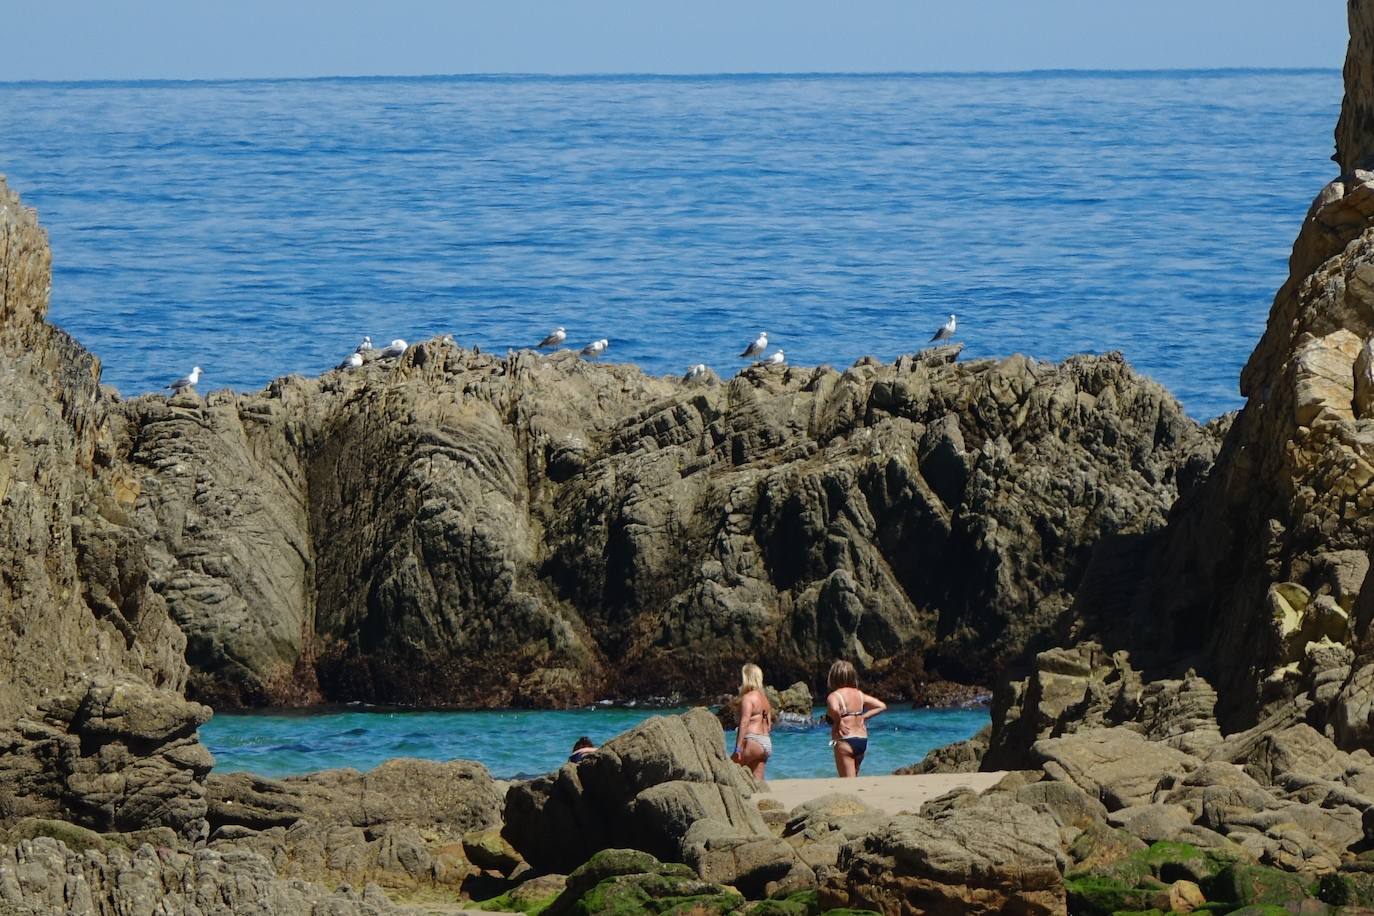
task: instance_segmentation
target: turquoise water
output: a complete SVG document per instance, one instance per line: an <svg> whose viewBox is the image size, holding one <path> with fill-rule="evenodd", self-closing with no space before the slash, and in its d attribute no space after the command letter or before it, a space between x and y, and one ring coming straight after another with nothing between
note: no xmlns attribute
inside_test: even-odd
<svg viewBox="0 0 1374 916"><path fill-rule="evenodd" d="M201 365L203 390L259 387L275 376L332 369L365 333L380 341L452 332L459 343L497 350L534 344L554 325L566 325L570 344L609 338L608 358L675 374L700 361L728 376L744 343L764 329L795 365L847 365L865 353L888 360L919 347L955 311L967 358L1025 352L1043 359L1119 348L1137 368L1160 379L1201 419L1239 406L1238 371L1259 337L1304 211L1335 169L1329 159L1342 88L1339 71L548 78L498 77L165 83L0 84L0 168L49 227L54 249L52 317L104 360L104 379L129 395L155 389Z"/></svg>
<svg viewBox="0 0 1374 916"><path fill-rule="evenodd" d="M216 771L248 771L273 777L338 767L369 769L389 758L402 756L441 760L460 758L481 762L499 779L541 774L560 766L581 734L601 743L653 715L678 713L685 710L595 708L557 711L436 711L432 712L353 710L220 714L200 730L202 739L216 757ZM871 740L863 772L877 776L918 761L931 749L970 736L989 722L987 710L918 710L894 708L869 722ZM774 756L767 770L771 778L834 776L827 726L780 723L774 733Z"/></svg>

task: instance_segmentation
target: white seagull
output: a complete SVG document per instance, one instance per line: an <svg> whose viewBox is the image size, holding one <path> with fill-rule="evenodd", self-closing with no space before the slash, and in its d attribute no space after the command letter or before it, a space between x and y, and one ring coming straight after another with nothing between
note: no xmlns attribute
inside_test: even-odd
<svg viewBox="0 0 1374 916"><path fill-rule="evenodd" d="M683 382L689 384L700 379L705 377L708 370L706 364L696 364L688 367L687 371L683 377Z"/></svg>
<svg viewBox="0 0 1374 916"><path fill-rule="evenodd" d="M778 349L761 362L763 365L771 367L784 365L785 361L784 350Z"/></svg>
<svg viewBox="0 0 1374 916"><path fill-rule="evenodd" d="M379 357L384 359L398 357L404 354L408 346L407 342L402 339L395 339L379 352Z"/></svg>
<svg viewBox="0 0 1374 916"><path fill-rule="evenodd" d="M590 343L581 350L581 355L585 357L594 358L599 357L609 345L608 339L603 338Z"/></svg>
<svg viewBox="0 0 1374 916"><path fill-rule="evenodd" d="M191 388L197 385L202 370L199 366L195 366L191 372L186 376L180 378L165 387L173 390L174 394L179 394L187 388Z"/></svg>
<svg viewBox="0 0 1374 916"><path fill-rule="evenodd" d="M354 351L359 354L373 350L373 344L370 336L365 336L362 341Z"/></svg>
<svg viewBox="0 0 1374 916"><path fill-rule="evenodd" d="M760 332L757 338L753 341L739 354L739 358L745 359L760 355L766 350L768 343L767 332Z"/></svg>
<svg viewBox="0 0 1374 916"><path fill-rule="evenodd" d="M557 348L563 344L567 337L564 327L559 326L547 336L538 344L538 348Z"/></svg>
<svg viewBox="0 0 1374 916"><path fill-rule="evenodd" d="M348 355L337 368L341 370L350 370L358 368L362 366L364 362L361 352L355 352Z"/></svg>
<svg viewBox="0 0 1374 916"><path fill-rule="evenodd" d="M955 314L950 314L947 322L940 327L931 338L931 342L952 338L955 333L957 326L957 320Z"/></svg>

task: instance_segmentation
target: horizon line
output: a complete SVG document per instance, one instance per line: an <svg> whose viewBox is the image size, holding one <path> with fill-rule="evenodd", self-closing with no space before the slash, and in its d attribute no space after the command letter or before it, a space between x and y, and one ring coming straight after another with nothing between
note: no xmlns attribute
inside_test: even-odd
<svg viewBox="0 0 1374 916"><path fill-rule="evenodd" d="M1103 68L1039 68L1012 70L775 71L726 71L683 73L626 72L488 72L429 74L377 74L290 76L89 78L81 79L22 79L0 80L0 87L8 88L149 86L218 85L236 83L274 83L356 81L529 81L552 80L585 81L642 80L682 81L723 79L886 78L977 78L1106 76L1110 77L1165 76L1221 77L1227 75L1342 74L1341 67L1232 67Z"/></svg>

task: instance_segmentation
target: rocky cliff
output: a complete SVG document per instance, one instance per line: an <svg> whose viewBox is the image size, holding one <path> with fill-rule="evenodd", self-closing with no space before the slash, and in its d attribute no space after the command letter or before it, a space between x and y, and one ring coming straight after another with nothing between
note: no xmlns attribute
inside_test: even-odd
<svg viewBox="0 0 1374 916"><path fill-rule="evenodd" d="M45 322L50 286L50 252L36 217L0 179L0 359L4 396L0 398L0 552L6 572L0 578L0 702L0 719L9 718L39 698L89 676L126 672L155 685L181 691L187 676L182 632L172 623L150 577L144 541L129 515L137 497L137 482L113 462L109 398L99 390L99 362L69 337Z"/></svg>
<svg viewBox="0 0 1374 916"><path fill-rule="evenodd" d="M1242 730L1295 703L1302 715L1349 747L1368 744L1374 736L1370 720L1374 665L1367 646L1374 606L1374 581L1369 578L1374 509L1374 174L1359 168L1373 141L1367 126L1373 100L1374 16L1368 3L1352 2L1345 104L1337 131L1337 159L1347 170L1320 191L1302 225L1290 261L1290 277L1276 295L1266 330L1240 377L1246 404L1231 426L1209 478L1173 506L1166 529L1100 553L1075 600L1073 636L1098 638L1107 651L1128 650L1145 679L1181 676L1190 666L1216 687L1222 731Z"/></svg>

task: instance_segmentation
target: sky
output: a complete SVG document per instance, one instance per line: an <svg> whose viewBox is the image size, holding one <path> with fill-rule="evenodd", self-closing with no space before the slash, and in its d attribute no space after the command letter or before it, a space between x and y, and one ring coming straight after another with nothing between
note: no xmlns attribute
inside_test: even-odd
<svg viewBox="0 0 1374 916"><path fill-rule="evenodd" d="M0 81L252 78L480 73L635 73L997 71L1037 69L1136 69L1341 66L1346 40L1345 2L1338 0L765 0L329 0L55 0L17 4L3 13L8 38L0 62Z"/></svg>

